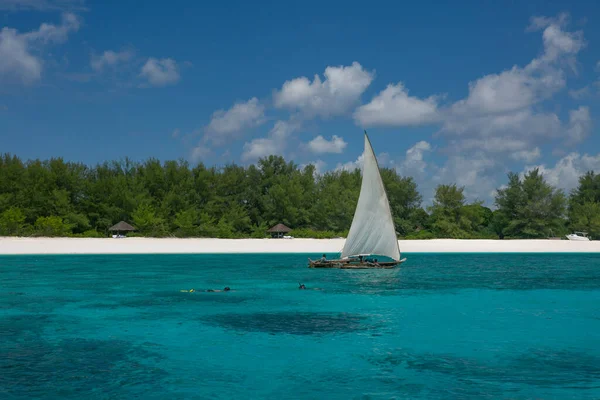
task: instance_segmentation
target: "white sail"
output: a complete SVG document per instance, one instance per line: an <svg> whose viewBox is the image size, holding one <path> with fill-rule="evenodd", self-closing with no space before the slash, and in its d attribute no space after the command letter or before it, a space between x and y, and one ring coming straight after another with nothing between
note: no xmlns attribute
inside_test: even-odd
<svg viewBox="0 0 600 400"><path fill-rule="evenodd" d="M348 236L341 254L342 258L364 254L369 254L386 256L398 261L400 257L400 252L387 195L381 178L377 161L368 137L365 131L365 148L363 158L363 174L360 195Z"/></svg>

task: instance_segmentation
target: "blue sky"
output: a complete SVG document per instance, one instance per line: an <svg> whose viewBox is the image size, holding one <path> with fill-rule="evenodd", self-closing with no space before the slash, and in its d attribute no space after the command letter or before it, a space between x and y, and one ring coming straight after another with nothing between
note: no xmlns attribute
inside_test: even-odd
<svg viewBox="0 0 600 400"><path fill-rule="evenodd" d="M320 171L360 165L363 128L368 131L381 164L414 177L427 200L437 184L455 182L464 187L469 199L490 200L494 189L506 182L507 171L523 172L538 165L552 183L568 190L576 185L578 175L588 170L600 170L600 141L596 124L600 91L600 5L589 2L545 1L383 2L228 2L214 3L174 1L120 2L71 0L0 0L0 151L16 154L25 159L58 157L90 164L127 157L140 161L153 156L162 160L183 158L191 162L251 164L264 154L280 154L300 165L315 163Z"/></svg>

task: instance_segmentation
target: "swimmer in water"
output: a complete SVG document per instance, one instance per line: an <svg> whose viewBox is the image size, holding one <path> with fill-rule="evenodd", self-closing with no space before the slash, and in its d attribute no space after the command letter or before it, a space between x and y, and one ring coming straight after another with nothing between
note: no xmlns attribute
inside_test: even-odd
<svg viewBox="0 0 600 400"><path fill-rule="evenodd" d="M232 290L228 287L226 287L222 290L219 290L209 289L205 291L210 292L219 292L223 291L224 292L230 291Z"/></svg>
<svg viewBox="0 0 600 400"><path fill-rule="evenodd" d="M230 287L226 287L222 290L207 289L206 292L218 292L225 291L223 292L231 291ZM192 293L196 291L196 290L192 288L193 289L187 290L180 290L180 292Z"/></svg>
<svg viewBox="0 0 600 400"><path fill-rule="evenodd" d="M307 289L307 288L304 284L300 284L299 282L299 289L302 290L323 290L320 288L315 288Z"/></svg>

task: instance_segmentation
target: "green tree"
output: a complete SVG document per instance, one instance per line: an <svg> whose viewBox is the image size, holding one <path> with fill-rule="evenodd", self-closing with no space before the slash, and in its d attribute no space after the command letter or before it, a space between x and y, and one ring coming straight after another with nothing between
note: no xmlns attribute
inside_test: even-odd
<svg viewBox="0 0 600 400"><path fill-rule="evenodd" d="M561 190L556 189L546 182L538 169L534 169L525 175L522 181L515 173L509 173L509 182L506 188L502 188L497 191L496 202L499 214L495 221L505 224L501 228L503 236L529 238L539 238L548 237L551 231L556 233L564 232L566 203L566 198Z"/></svg>
<svg viewBox="0 0 600 400"><path fill-rule="evenodd" d="M196 236L198 233L198 212L194 209L188 209L183 211L178 212L175 217L174 224L177 228L176 235L183 237Z"/></svg>
<svg viewBox="0 0 600 400"><path fill-rule="evenodd" d="M588 233L591 238L596 238L600 237L600 202L592 201L588 201L581 204L575 203L570 213L571 227L574 231L583 231Z"/></svg>
<svg viewBox="0 0 600 400"><path fill-rule="evenodd" d="M22 233L25 227L25 215L20 208L15 207L11 207L0 214L0 235L7 235L11 236L14 235L18 236Z"/></svg>
<svg viewBox="0 0 600 400"><path fill-rule="evenodd" d="M469 227L470 223L467 218L463 215L463 209L465 201L464 191L464 187L457 187L455 183L451 185L439 185L436 189L433 204L430 208L431 216L431 226L432 230L438 237L453 238L467 238L468 234L465 229Z"/></svg>
<svg viewBox="0 0 600 400"><path fill-rule="evenodd" d="M576 204L583 204L587 202L600 202L600 175L595 174L593 171L589 171L579 178L579 184L577 188L573 190L571 194L570 201L571 205Z"/></svg>
<svg viewBox="0 0 600 400"><path fill-rule="evenodd" d="M71 232L71 228L69 224L65 223L61 217L53 216L46 217L40 217L36 219L35 226L35 231L36 235L41 236L51 237L56 236L68 236Z"/></svg>
<svg viewBox="0 0 600 400"><path fill-rule="evenodd" d="M141 234L158 237L163 236L166 234L165 220L157 215L154 207L148 203L142 203L136 208L132 214L133 222Z"/></svg>

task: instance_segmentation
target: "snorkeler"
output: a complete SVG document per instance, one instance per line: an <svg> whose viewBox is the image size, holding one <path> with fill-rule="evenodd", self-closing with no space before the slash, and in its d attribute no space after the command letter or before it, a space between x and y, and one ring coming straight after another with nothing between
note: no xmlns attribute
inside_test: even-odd
<svg viewBox="0 0 600 400"><path fill-rule="evenodd" d="M308 289L305 285L306 284L303 284L299 283L299 285L298 289L303 290L324 290L320 288L312 288Z"/></svg>
<svg viewBox="0 0 600 400"><path fill-rule="evenodd" d="M218 290L210 289L206 290L206 292L219 292L223 291L224 292L230 291L232 290L228 287L226 287L222 290Z"/></svg>
<svg viewBox="0 0 600 400"><path fill-rule="evenodd" d="M222 290L207 289L206 292L219 292L223 291L224 292L231 291L230 287L227 286ZM187 290L179 290L182 292L187 292L192 293L196 291L196 290L192 288L193 289Z"/></svg>

